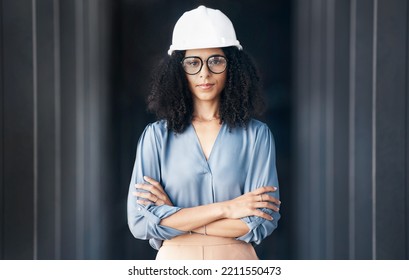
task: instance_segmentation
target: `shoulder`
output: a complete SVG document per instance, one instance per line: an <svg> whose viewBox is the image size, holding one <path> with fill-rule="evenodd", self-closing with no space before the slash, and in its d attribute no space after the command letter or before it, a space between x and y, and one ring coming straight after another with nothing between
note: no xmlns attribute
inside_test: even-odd
<svg viewBox="0 0 409 280"><path fill-rule="evenodd" d="M164 120L161 120L151 123L148 124L145 129L146 130L152 133L159 134L163 134L168 132L167 126L167 122Z"/></svg>
<svg viewBox="0 0 409 280"><path fill-rule="evenodd" d="M267 124L259 120L252 118L248 121L247 127L253 129L268 128Z"/></svg>
<svg viewBox="0 0 409 280"><path fill-rule="evenodd" d="M248 135L254 139L255 143L263 143L269 145L275 145L275 142L274 137L268 125L265 123L261 121L254 119L250 119L250 120L247 127Z"/></svg>
<svg viewBox="0 0 409 280"><path fill-rule="evenodd" d="M255 134L264 133L270 133L270 130L267 124L259 120L255 119L251 118L253 119L250 119L246 127L247 130L251 133L257 133Z"/></svg>
<svg viewBox="0 0 409 280"><path fill-rule="evenodd" d="M269 131L269 128L266 123L263 122L259 120L252 118L245 124L247 125L243 126L238 125L233 128L229 128L229 132L232 132L233 134L242 135L251 135L256 134L259 132L265 131Z"/></svg>
<svg viewBox="0 0 409 280"><path fill-rule="evenodd" d="M240 137L249 139L251 141L257 141L258 139L269 138L272 136L269 128L267 124L259 120L251 118L247 123L245 127L238 126L228 131L231 132L232 136L236 137Z"/></svg>
<svg viewBox="0 0 409 280"><path fill-rule="evenodd" d="M160 142L168 136L169 132L167 128L166 121L165 120L161 120L147 124L141 136L141 140L147 140L156 142Z"/></svg>

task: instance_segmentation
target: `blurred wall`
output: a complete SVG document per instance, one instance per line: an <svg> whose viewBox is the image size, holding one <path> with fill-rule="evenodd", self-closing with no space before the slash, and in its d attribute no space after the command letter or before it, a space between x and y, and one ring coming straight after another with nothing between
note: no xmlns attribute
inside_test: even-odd
<svg viewBox="0 0 409 280"><path fill-rule="evenodd" d="M294 192L296 233L295 256L302 259L409 259L409 90L409 2L404 0L298 0L294 5L294 119L294 173L296 180Z"/></svg>
<svg viewBox="0 0 409 280"><path fill-rule="evenodd" d="M145 99L149 92L149 76L154 66L166 53L174 24L183 12L203 4L223 10L233 21L240 41L259 66L269 107L262 119L268 123L276 139L277 161L283 205L279 228L256 249L262 259L408 259L409 245L408 168L409 164L409 105L408 2L403 0L308 0L242 1L78 0L72 1L50 0L0 0L0 7L0 179L0 259L152 259L156 254L146 241L135 240L129 232L126 222L126 196L138 138L144 126L155 118L145 110Z"/></svg>
<svg viewBox="0 0 409 280"><path fill-rule="evenodd" d="M110 11L108 1L93 0L75 1L43 0L2 0L0 4L0 72L1 93L0 120L1 125L0 134L0 259L64 259L109 258L110 246L109 240L111 229L109 194L115 191L112 182L112 158L109 98L110 94L109 44L110 30Z"/></svg>

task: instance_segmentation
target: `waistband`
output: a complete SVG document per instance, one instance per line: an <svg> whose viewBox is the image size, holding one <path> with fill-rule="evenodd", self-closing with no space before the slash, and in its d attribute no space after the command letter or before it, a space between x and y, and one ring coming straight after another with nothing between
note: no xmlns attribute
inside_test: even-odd
<svg viewBox="0 0 409 280"><path fill-rule="evenodd" d="M171 245L187 245L206 246L216 245L239 244L247 244L246 242L239 240L234 239L236 238L222 237L215 236L196 234L198 233L194 233L190 234L187 234L178 236L173 238L169 240L165 240L162 245L162 246Z"/></svg>

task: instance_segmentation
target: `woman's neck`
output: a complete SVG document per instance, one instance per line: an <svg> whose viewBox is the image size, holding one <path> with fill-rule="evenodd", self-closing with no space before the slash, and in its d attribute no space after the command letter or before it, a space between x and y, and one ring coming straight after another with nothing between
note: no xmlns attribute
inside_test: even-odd
<svg viewBox="0 0 409 280"><path fill-rule="evenodd" d="M219 103L215 104L216 103L208 103L202 102L199 104L195 104L194 109L193 116L193 120L202 121L209 121L213 120L218 119L220 118L219 113Z"/></svg>

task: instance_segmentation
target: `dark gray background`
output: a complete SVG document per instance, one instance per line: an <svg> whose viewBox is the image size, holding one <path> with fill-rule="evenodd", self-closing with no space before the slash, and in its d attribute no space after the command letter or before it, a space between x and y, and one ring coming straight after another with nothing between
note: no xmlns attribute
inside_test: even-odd
<svg viewBox="0 0 409 280"><path fill-rule="evenodd" d="M126 196L138 137L146 124L154 119L146 112L144 100L149 92L149 78L151 70L168 49L174 24L183 12L203 4L222 10L234 23L238 38L260 68L268 109L262 119L268 123L276 139L277 163L281 189L282 217L278 229L256 249L262 259L409 259L409 146L409 4L404 0L312 0L196 1L20 0L0 0L0 259L152 259L155 253L145 241L134 240L126 225Z"/></svg>

